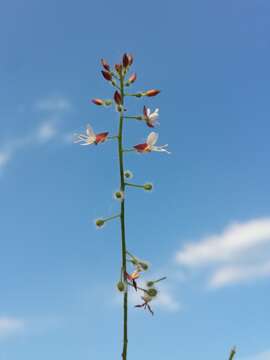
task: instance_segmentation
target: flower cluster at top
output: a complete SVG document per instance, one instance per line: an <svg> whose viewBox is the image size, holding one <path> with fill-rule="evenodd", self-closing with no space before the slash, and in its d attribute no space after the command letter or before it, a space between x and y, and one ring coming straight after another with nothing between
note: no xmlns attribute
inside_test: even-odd
<svg viewBox="0 0 270 360"><path fill-rule="evenodd" d="M101 72L103 77L107 81L116 89L112 99L105 99L95 98L91 100L95 105L107 107L115 104L116 111L127 110L122 108L122 97L120 92L120 88L118 84L121 75L126 75L133 62L133 57L129 54L124 54L123 59L121 64L116 64L112 69L106 60L102 59L101 62L103 69ZM75 134L74 142L83 145L97 145L103 143L108 140L117 138L117 136L110 137L108 132L95 133L92 127L88 123L84 134ZM147 153L155 151L158 152L164 152L169 153L166 149L168 145L158 146L156 145L158 138L158 134L155 132L150 132L144 143L137 144L127 151L134 151L140 153ZM129 120L132 119L144 122L148 127L153 128L158 124L157 120L159 116L159 110L158 108L153 111L144 105L142 110L142 114L133 116L124 115L124 118ZM161 92L156 89L147 90L135 93L125 93L124 96L133 96L138 98L145 97L152 97L157 95ZM133 72L125 83L125 87L128 87L136 81L137 75Z"/></svg>

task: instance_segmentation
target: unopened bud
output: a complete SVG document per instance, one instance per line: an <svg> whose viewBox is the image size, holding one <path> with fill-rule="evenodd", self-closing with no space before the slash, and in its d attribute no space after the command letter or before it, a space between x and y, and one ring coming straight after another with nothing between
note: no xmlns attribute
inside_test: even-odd
<svg viewBox="0 0 270 360"><path fill-rule="evenodd" d="M119 75L122 73L122 64L115 64L115 69Z"/></svg>
<svg viewBox="0 0 270 360"><path fill-rule="evenodd" d="M122 99L121 94L117 91L115 91L114 96L114 100L117 105L121 105L122 101Z"/></svg>
<svg viewBox="0 0 270 360"><path fill-rule="evenodd" d="M110 72L103 70L102 69L102 74L104 78L108 81L111 81L112 80L112 76Z"/></svg>
<svg viewBox="0 0 270 360"><path fill-rule="evenodd" d="M158 292L155 288L151 288L147 290L147 294L152 298L156 297L158 293Z"/></svg>
<svg viewBox="0 0 270 360"><path fill-rule="evenodd" d="M137 77L136 73L133 73L129 78L127 82L127 85L129 85L135 82L137 78Z"/></svg>
<svg viewBox="0 0 270 360"><path fill-rule="evenodd" d="M121 191L117 191L114 193L114 197L116 200L123 201L124 197L124 193Z"/></svg>
<svg viewBox="0 0 270 360"><path fill-rule="evenodd" d="M123 58L122 62L124 67L127 68L129 65L129 58L127 53L126 52L123 56Z"/></svg>
<svg viewBox="0 0 270 360"><path fill-rule="evenodd" d="M125 284L121 281L120 280L117 284L117 289L121 292L123 292L125 289Z"/></svg>
<svg viewBox="0 0 270 360"><path fill-rule="evenodd" d="M100 106L104 105L104 100L96 98L97 99L92 99L92 102L97 105Z"/></svg>
<svg viewBox="0 0 270 360"><path fill-rule="evenodd" d="M105 220L101 219L97 219L95 222L96 226L99 228L103 227L105 224Z"/></svg>
<svg viewBox="0 0 270 360"><path fill-rule="evenodd" d="M160 90L152 89L147 91L144 93L144 96L152 97L158 95L160 92Z"/></svg>
<svg viewBox="0 0 270 360"><path fill-rule="evenodd" d="M139 265L142 269L142 270L147 271L149 268L149 264L145 262L141 261L140 260Z"/></svg>
<svg viewBox="0 0 270 360"><path fill-rule="evenodd" d="M101 63L105 70L109 71L110 69L110 67L108 63L105 59L101 59Z"/></svg>
<svg viewBox="0 0 270 360"><path fill-rule="evenodd" d="M149 183L147 183L143 185L143 187L145 191L152 191L153 187L153 184Z"/></svg>
<svg viewBox="0 0 270 360"><path fill-rule="evenodd" d="M133 173L131 171L127 170L124 172L124 176L126 179L130 179L133 178Z"/></svg>
<svg viewBox="0 0 270 360"><path fill-rule="evenodd" d="M154 286L154 281L148 281L146 284L146 286L150 288Z"/></svg>

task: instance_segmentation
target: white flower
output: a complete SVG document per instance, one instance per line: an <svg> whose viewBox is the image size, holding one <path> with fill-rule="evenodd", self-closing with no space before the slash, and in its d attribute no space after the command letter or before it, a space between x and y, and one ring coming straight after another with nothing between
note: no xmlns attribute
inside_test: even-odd
<svg viewBox="0 0 270 360"><path fill-rule="evenodd" d="M167 144L162 146L157 146L155 145L158 139L158 134L154 132L151 132L148 136L146 142L146 143L135 145L134 147L138 152L142 153L154 151L161 152L165 152L169 154L171 153L164 149L168 146Z"/></svg>
<svg viewBox="0 0 270 360"><path fill-rule="evenodd" d="M94 144L96 145L105 141L106 141L107 138L109 133L108 132L98 133L100 134L95 134L91 126L88 124L86 128L86 134L75 134L74 143L80 143L80 145L89 145Z"/></svg>
<svg viewBox="0 0 270 360"><path fill-rule="evenodd" d="M151 112L150 108L146 108L146 106L144 106L143 111L144 115L144 119L149 127L154 127L154 126L157 122L157 121L159 114L159 108L155 109L155 111L151 113Z"/></svg>

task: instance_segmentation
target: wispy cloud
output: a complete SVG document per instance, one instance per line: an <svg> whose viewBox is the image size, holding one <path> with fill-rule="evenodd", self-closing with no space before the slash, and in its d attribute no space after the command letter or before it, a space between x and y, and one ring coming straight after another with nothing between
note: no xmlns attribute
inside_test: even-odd
<svg viewBox="0 0 270 360"><path fill-rule="evenodd" d="M53 139L57 135L58 131L57 126L50 121L45 121L40 124L37 129L23 136L11 138L1 145L0 150L0 170L3 170L19 151L37 145L43 144Z"/></svg>
<svg viewBox="0 0 270 360"><path fill-rule="evenodd" d="M13 136L0 145L0 171L4 169L8 164L16 155L20 151L36 146L40 146L45 144L57 137L58 137L63 144L71 142L71 138L70 134L59 134L59 125L64 115L72 109L72 105L68 99L62 96L51 96L49 97L41 98L32 106L35 111L35 117L37 111L43 119L39 124L36 129L31 130L30 132L20 136Z"/></svg>
<svg viewBox="0 0 270 360"><path fill-rule="evenodd" d="M62 112L63 112L71 110L72 106L69 100L66 98L62 96L58 96L54 95L56 96L52 96L40 99L36 102L34 106L35 110L42 111L57 112L55 111Z"/></svg>
<svg viewBox="0 0 270 360"><path fill-rule="evenodd" d="M251 220L245 223L235 223L225 228L220 234L216 234L204 237L196 242L186 244L182 249L176 253L177 263L191 268L211 266L211 274L209 280L210 286L219 287L231 284L249 281L258 278L270 276L270 255L268 249L270 245L270 218L260 218Z"/></svg>
<svg viewBox="0 0 270 360"><path fill-rule="evenodd" d="M13 317L1 316L0 319L0 338L2 338L20 333L25 329L25 321L22 319L17 318Z"/></svg>
<svg viewBox="0 0 270 360"><path fill-rule="evenodd" d="M256 354L243 358L239 359L242 360L269 360L270 358L270 350L269 350Z"/></svg>

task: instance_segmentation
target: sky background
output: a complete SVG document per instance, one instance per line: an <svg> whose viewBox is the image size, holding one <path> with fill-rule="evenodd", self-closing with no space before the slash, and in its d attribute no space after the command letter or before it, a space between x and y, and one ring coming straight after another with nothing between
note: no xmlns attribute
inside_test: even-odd
<svg viewBox="0 0 270 360"><path fill-rule="evenodd" d="M269 280L270 276L270 169L269 164L270 4L268 0L204 1L153 1L119 2L13 0L2 2L0 16L1 55L0 60L0 196L1 200L0 305L0 360L95 359L120 359L122 335L121 308L115 287L119 277L120 255L120 237L118 221L110 222L103 230L96 230L93 221L96 217L116 214L119 204L111 197L119 182L116 144L112 141L96 147L81 147L72 143L72 133L83 132L89 122L97 132L108 131L113 135L117 128L117 114L113 108L102 109L88 102L93 97L109 98L114 90L100 76L100 58L104 57L114 65L126 50L134 55L134 68L139 76L133 90L156 88L163 90L159 96L151 99L128 99L127 106L131 115L141 114L143 105L160 109L159 144L168 143L172 154L154 153L143 155L128 153L125 158L125 167L133 171L135 183L154 182L154 191L150 194L138 189L127 189L127 240L129 250L152 264L146 279L166 275L169 279L160 285L160 296L152 305L156 316L132 307L137 301L133 294L130 310L129 360L140 358L202 360L226 359L232 345L238 346L238 360L270 360ZM150 131L144 124L127 120L125 127L125 143L127 147L144 141Z"/></svg>

